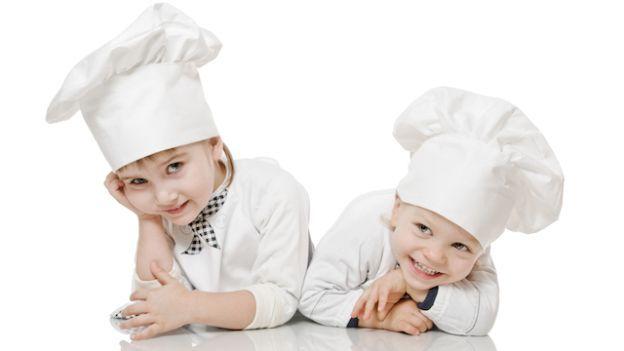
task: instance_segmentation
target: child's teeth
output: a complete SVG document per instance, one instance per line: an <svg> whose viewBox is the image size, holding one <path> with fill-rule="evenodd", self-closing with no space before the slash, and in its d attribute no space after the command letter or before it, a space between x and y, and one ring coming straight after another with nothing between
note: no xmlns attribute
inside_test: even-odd
<svg viewBox="0 0 624 351"><path fill-rule="evenodd" d="M419 262L418 261L414 261L417 268L429 275L434 275L438 273L438 272L427 267L423 265Z"/></svg>

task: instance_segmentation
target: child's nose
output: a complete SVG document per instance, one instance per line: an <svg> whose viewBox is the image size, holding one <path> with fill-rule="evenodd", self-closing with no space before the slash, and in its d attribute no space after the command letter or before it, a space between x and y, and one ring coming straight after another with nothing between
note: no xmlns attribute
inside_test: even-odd
<svg viewBox="0 0 624 351"><path fill-rule="evenodd" d="M176 203L178 196L177 192L171 190L165 189L157 191L156 196L156 200L158 204L162 206L173 205Z"/></svg>
<svg viewBox="0 0 624 351"><path fill-rule="evenodd" d="M440 266L438 265L443 265L445 264L447 260L446 253L444 249L440 247L435 246L429 248L425 250L424 254L427 260L431 263Z"/></svg>

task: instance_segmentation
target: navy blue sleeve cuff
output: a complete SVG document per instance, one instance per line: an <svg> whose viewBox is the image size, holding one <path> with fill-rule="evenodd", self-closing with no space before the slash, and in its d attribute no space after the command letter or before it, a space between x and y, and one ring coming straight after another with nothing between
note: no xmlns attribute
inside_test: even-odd
<svg viewBox="0 0 624 351"><path fill-rule="evenodd" d="M437 286L430 289L429 290L425 299L421 302L417 304L417 307L421 310L429 310L433 305L437 296L438 291L438 287Z"/></svg>
<svg viewBox="0 0 624 351"><path fill-rule="evenodd" d="M359 319L357 317L355 318L351 318L348 323L347 326L347 328L357 328L359 323Z"/></svg>

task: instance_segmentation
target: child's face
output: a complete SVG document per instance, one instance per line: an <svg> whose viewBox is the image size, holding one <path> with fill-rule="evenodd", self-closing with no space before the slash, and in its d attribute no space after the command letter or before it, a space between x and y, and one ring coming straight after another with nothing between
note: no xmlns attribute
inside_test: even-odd
<svg viewBox="0 0 624 351"><path fill-rule="evenodd" d="M154 155L151 160L146 158L140 166L136 163L129 165L118 172L118 176L124 182L124 193L131 204L142 213L161 216L178 225L185 225L193 221L208 202L216 186L215 182L223 172L219 168L217 161L223 149L222 142L211 143L204 141L178 147L172 152L165 152Z"/></svg>
<svg viewBox="0 0 624 351"><path fill-rule="evenodd" d="M407 284L415 289L426 290L436 286L456 282L465 278L471 271L476 261L482 253L483 249L477 240L465 230L443 217L426 209L408 204L397 198L392 211L391 225L395 228L390 240L392 251L401 268Z"/></svg>

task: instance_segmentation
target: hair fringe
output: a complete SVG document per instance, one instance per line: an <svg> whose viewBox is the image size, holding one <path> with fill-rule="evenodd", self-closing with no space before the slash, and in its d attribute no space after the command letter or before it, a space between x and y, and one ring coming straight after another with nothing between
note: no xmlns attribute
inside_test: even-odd
<svg viewBox="0 0 624 351"><path fill-rule="evenodd" d="M235 169L233 159L231 152L228 147L224 142L223 144L223 148L227 161L227 166L229 170L230 170L228 179L226 181L226 185L228 188L231 184L233 180L235 173Z"/></svg>

